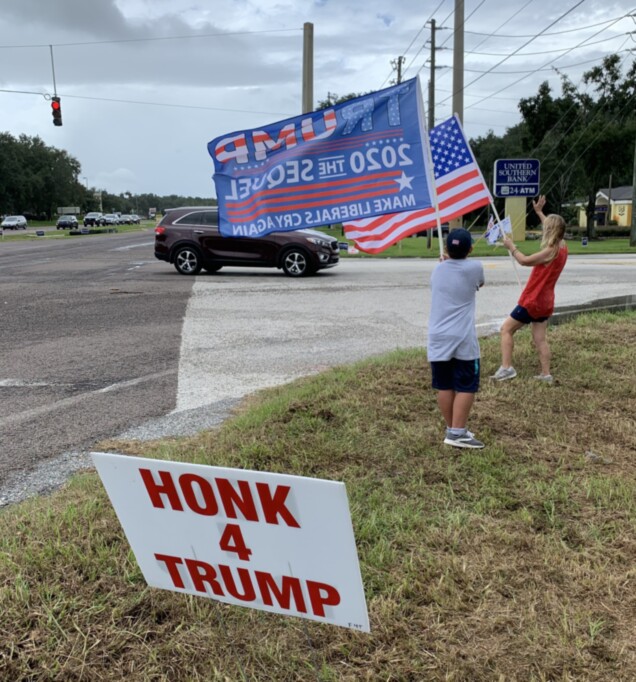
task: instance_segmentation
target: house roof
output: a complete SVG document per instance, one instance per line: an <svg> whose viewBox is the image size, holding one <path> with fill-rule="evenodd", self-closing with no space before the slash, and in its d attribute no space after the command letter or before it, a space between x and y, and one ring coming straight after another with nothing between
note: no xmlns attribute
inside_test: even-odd
<svg viewBox="0 0 636 682"><path fill-rule="evenodd" d="M615 202L623 202L632 200L632 185L628 186L623 186L612 188L611 193L611 200ZM596 197L602 196L606 199L608 199L609 192L609 188L600 188L597 193Z"/></svg>

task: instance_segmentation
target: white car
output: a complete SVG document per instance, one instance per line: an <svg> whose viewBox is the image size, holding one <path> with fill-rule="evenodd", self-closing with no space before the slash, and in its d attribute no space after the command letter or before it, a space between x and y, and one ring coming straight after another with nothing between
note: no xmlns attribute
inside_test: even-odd
<svg viewBox="0 0 636 682"><path fill-rule="evenodd" d="M23 216L7 216L0 225L4 229L25 229L26 231L27 225L27 219Z"/></svg>
<svg viewBox="0 0 636 682"><path fill-rule="evenodd" d="M119 223L119 216L115 214L104 214L102 218L102 225L106 226L109 225L118 225Z"/></svg>

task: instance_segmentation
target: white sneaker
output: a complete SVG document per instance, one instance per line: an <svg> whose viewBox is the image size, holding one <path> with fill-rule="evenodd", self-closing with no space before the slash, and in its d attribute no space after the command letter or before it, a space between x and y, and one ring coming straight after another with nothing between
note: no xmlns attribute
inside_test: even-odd
<svg viewBox="0 0 636 682"><path fill-rule="evenodd" d="M534 376L535 381L536 380L544 383L551 384L553 383L553 379L552 375L545 375L542 374Z"/></svg>
<svg viewBox="0 0 636 682"><path fill-rule="evenodd" d="M504 368L503 366L500 366L496 373L491 377L497 381L502 381L515 378L517 375L516 370L512 366L508 368Z"/></svg>

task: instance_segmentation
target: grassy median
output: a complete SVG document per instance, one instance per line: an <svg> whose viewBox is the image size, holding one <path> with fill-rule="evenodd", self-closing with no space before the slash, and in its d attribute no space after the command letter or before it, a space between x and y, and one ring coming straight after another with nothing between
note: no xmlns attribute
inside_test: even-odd
<svg viewBox="0 0 636 682"><path fill-rule="evenodd" d="M554 352L552 387L532 381L537 364L527 331L518 334L515 362L519 378L497 385L485 378L469 426L488 445L483 451L457 451L442 445L443 431L423 350L402 351L351 366L342 367L249 397L237 415L219 428L191 438L158 441L101 443L100 448L137 455L342 480L347 486L372 630L367 634L147 588L96 473L77 476L60 492L0 512L0 680L253 680L269 682L367 680L483 682L502 681L633 681L636 677L636 367L636 317L635 313L585 315L548 331ZM498 339L482 339L484 376L498 367Z"/></svg>

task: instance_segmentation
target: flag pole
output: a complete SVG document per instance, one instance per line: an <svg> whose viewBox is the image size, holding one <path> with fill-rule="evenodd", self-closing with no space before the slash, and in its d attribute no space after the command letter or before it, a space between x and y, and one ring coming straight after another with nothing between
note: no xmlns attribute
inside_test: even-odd
<svg viewBox="0 0 636 682"><path fill-rule="evenodd" d="M429 131L427 130L423 112L423 101L419 76L417 78L419 123L421 132L421 137L426 156L426 164L429 189L432 196L436 217L440 256L440 260L444 258L443 243L443 238L441 228L441 223L438 197L435 185L434 168L430 145Z"/></svg>
<svg viewBox="0 0 636 682"><path fill-rule="evenodd" d="M522 285L517 267L517 263L509 250L509 255L512 262L516 277L520 288L523 288ZM491 202L491 207L495 215L497 223L499 225L500 235L503 240L503 233L502 229L500 225L501 221L498 213L495 207L494 202Z"/></svg>

